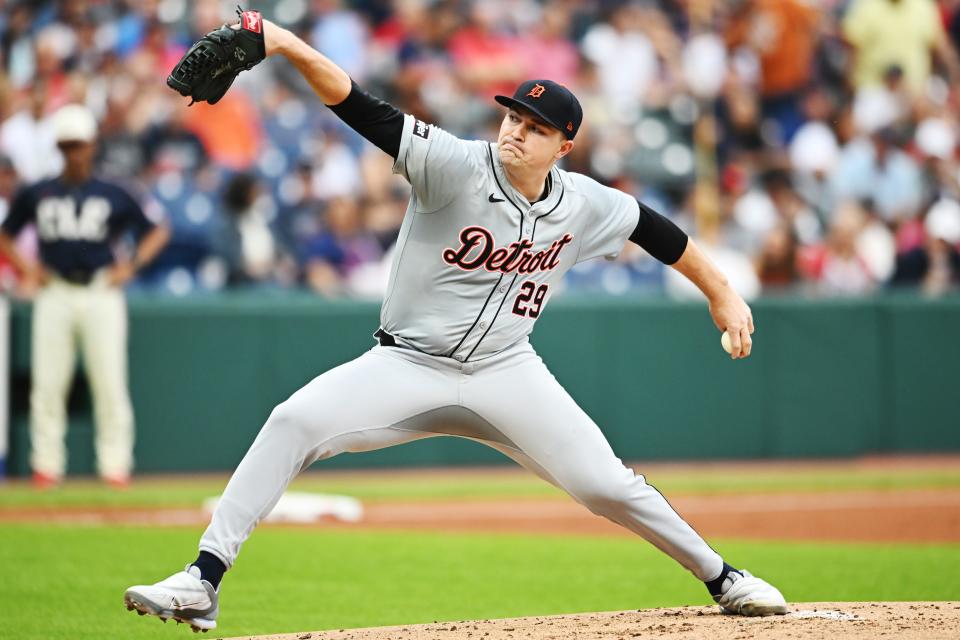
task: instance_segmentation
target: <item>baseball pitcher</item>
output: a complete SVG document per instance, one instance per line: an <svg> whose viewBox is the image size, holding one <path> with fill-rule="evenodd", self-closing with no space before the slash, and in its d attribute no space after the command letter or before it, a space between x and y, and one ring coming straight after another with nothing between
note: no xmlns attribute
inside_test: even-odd
<svg viewBox="0 0 960 640"><path fill-rule="evenodd" d="M616 256L629 239L681 272L704 292L717 327L731 334L733 359L750 355L753 326L750 309L691 240L668 220L626 194L556 166L573 148L583 115L577 99L568 89L544 78L523 82L512 96L496 96L505 111L496 142L461 140L366 93L340 68L292 34L249 10L235 27L223 27L188 53L167 82L195 100L219 100L234 75L268 55L284 56L307 79L325 106L395 160L394 171L407 179L413 188L396 248L374 347L354 360L318 376L275 408L228 484L199 546L199 557L180 572L156 584L130 587L125 594L126 606L143 614L180 620L202 631L216 627L219 583L258 522L270 512L291 480L314 462L346 452L369 451L442 434L470 438L497 449L594 512L633 531L676 560L702 582L725 612L747 615L783 614L788 610L782 594L769 584L727 564L671 507L661 494L618 460L600 429L556 381L527 339L566 271L581 260Z"/></svg>

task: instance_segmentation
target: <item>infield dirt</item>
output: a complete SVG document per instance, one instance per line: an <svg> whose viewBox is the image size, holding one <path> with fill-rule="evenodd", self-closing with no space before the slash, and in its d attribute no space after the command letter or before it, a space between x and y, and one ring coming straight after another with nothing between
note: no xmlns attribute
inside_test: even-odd
<svg viewBox="0 0 960 640"><path fill-rule="evenodd" d="M243 636L232 640L374 640L627 640L646 638L660 640L714 640L721 638L732 640L821 640L828 638L863 640L885 637L907 640L938 640L957 639L960 626L960 602L882 602L878 603L806 603L793 605L788 615L760 618L720 615L716 607L692 607L491 620L461 621L428 624L261 636Z"/></svg>
<svg viewBox="0 0 960 640"><path fill-rule="evenodd" d="M809 541L894 542L960 542L960 488L940 489L790 493L739 495L675 496L670 501L691 525L707 537ZM634 536L631 532L596 516L565 496L543 498L364 501L364 518L357 524L329 520L308 525L330 529L419 530L478 533L515 533L549 535ZM73 525L203 526L210 516L199 509L80 507L0 507L0 522L39 522Z"/></svg>

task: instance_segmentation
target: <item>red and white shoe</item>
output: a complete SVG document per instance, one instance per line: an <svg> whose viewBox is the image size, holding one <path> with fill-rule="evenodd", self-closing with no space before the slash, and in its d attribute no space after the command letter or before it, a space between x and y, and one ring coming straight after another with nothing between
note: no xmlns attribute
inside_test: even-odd
<svg viewBox="0 0 960 640"><path fill-rule="evenodd" d="M56 488L60 485L61 479L57 476L38 471L34 471L32 475L32 483L35 488L39 490L48 490Z"/></svg>
<svg viewBox="0 0 960 640"><path fill-rule="evenodd" d="M102 479L106 485L115 490L125 490L130 488L131 483L131 479L129 475L103 475Z"/></svg>

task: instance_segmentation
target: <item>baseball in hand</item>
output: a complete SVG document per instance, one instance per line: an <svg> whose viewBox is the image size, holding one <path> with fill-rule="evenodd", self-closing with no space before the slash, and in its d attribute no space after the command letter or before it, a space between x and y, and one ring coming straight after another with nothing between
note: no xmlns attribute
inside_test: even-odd
<svg viewBox="0 0 960 640"><path fill-rule="evenodd" d="M724 331L721 337L721 346L728 354L732 354L732 344L730 336L728 332Z"/></svg>

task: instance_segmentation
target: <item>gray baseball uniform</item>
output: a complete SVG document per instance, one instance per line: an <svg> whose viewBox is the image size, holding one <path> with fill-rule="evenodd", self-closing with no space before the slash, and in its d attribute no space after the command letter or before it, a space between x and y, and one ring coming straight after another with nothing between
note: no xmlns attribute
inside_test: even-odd
<svg viewBox="0 0 960 640"><path fill-rule="evenodd" d="M315 461L346 452L368 451L438 435L464 436L493 447L566 492L590 510L630 529L663 550L703 581L719 575L724 562L643 478L622 465L597 427L553 377L529 343L528 336L566 270L578 262L596 257L618 255L641 216L637 200L584 176L553 168L548 176L549 195L532 205L508 182L495 144L462 140L407 115L394 170L409 181L413 190L400 234L380 319L387 339L354 360L318 376L274 410L229 483L199 546L231 566L255 525L270 512L291 480Z"/></svg>

